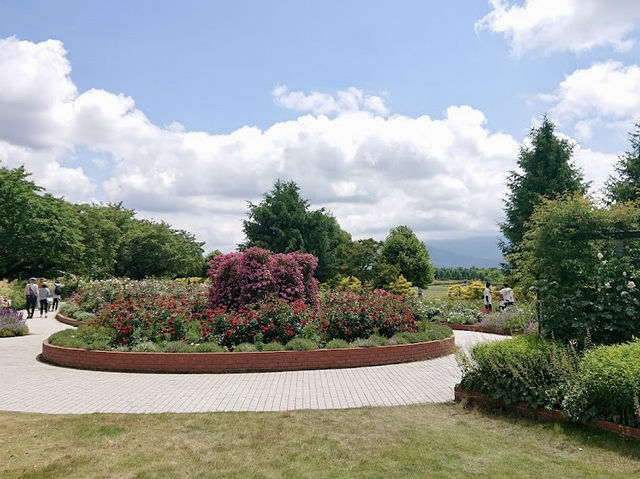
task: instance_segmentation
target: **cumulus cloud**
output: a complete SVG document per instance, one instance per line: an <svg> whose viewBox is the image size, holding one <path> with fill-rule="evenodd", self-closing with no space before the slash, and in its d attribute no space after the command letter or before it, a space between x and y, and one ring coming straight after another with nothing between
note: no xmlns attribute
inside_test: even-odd
<svg viewBox="0 0 640 479"><path fill-rule="evenodd" d="M551 104L550 114L564 123L574 122L575 135L580 139L585 140L591 137L595 129L603 127L616 130L628 131L631 125L640 118L640 66L623 64L612 60L601 63L597 63L587 68L577 70L566 76L553 93L540 95L540 99Z"/></svg>
<svg viewBox="0 0 640 479"><path fill-rule="evenodd" d="M388 115L389 111L382 96L367 94L356 87L350 87L345 90L339 90L333 95L314 91L307 93L300 91L291 91L284 85L275 87L271 94L276 104L285 108L302 112L310 112L316 115L328 115L341 114L346 112L365 111L384 116Z"/></svg>
<svg viewBox="0 0 640 479"><path fill-rule="evenodd" d="M34 180L53 192L77 201L93 199L97 182L84 172L94 168L95 159L108 159L108 169L103 164L100 199L122 202L144 217L163 221L196 234L211 249L232 250L242 239L241 221L246 217L247 201L257 202L277 178L296 181L314 208L324 206L334 213L340 224L356 238L370 237L382 239L391 227L406 223L425 240L495 233L505 191L504 178L518 154L518 142L509 135L488 130L484 113L467 105L449 107L442 117L389 115L383 102L353 89L334 95L280 90L276 96L285 104L310 112L290 121L278 122L265 129L244 126L226 135L187 130L177 123L164 128L152 123L129 96L96 89L78 92L70 79L70 69L64 49L59 42L30 43L6 38L0 48L13 50L11 62L0 63L0 84L5 85L19 68L32 68L33 81L0 91L2 105L12 104L15 111L25 110L29 124L41 117L43 121L17 136L11 123L13 116L4 111L0 127L0 161L9 166L23 164L36 173ZM75 149L84 148L88 153L84 164L72 163ZM45 78L51 95L36 101Z"/></svg>
<svg viewBox="0 0 640 479"><path fill-rule="evenodd" d="M530 51L545 53L560 51L578 52L601 46L611 46L619 51L629 50L634 42L632 34L640 25L640 2L634 0L527 0L521 5L503 0L489 0L493 10L475 24L476 30L489 30L503 35L507 40L514 55L519 56Z"/></svg>

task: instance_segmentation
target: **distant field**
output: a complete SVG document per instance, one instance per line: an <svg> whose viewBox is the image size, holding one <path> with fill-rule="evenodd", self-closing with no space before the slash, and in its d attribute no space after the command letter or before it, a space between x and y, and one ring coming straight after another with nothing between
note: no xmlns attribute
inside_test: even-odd
<svg viewBox="0 0 640 479"><path fill-rule="evenodd" d="M458 284L463 283L463 281L453 280L437 280L430 284L423 294L426 299L438 299L443 298L446 296L448 288L453 284Z"/></svg>

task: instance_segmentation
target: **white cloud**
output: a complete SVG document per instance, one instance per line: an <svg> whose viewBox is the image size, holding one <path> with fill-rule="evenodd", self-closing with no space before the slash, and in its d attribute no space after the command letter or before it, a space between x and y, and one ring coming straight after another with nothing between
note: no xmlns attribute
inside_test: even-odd
<svg viewBox="0 0 640 479"><path fill-rule="evenodd" d="M594 130L604 128L618 131L624 134L640 117L640 67L636 65L625 65L615 61L600 62L584 69L579 69L566 76L554 93L540 95L541 101L553 104L549 113L562 124L574 123L574 130L577 137L582 140L590 139Z"/></svg>
<svg viewBox="0 0 640 479"><path fill-rule="evenodd" d="M178 123L163 127L153 124L129 97L95 89L79 93L69 78L70 70L62 45L55 42L30 43L9 39L0 44L0 48L15 49L12 68L0 63L0 81L7 85L24 63L31 64L36 79L29 88L2 91L1 101L28 112L29 122L46 115L37 128L27 128L22 138L15 137L9 113L0 122L0 159L9 166L24 164L35 173L34 180L56 194L63 194L72 200L93 199L95 185L74 158L74 147L88 150L83 167L95 170L95 158L108 158L109 168L101 168L103 200L121 201L147 218L162 219L207 241L207 249L232 250L242 239L241 221L246 217L247 201L257 202L277 178L295 180L314 207L326 206L337 218L341 226L358 238L372 236L381 240L391 227L406 223L424 240L496 233L496 221L501 215L505 173L514 166L519 144L512 136L488 130L484 113L467 105L449 107L441 119L425 115L415 118L399 115L383 116L377 101L350 89L335 95L281 91L279 97L292 105L303 104L312 111L322 108L333 117L316 113L273 124L268 128L242 127L230 133L218 135L199 131L188 131ZM28 110L41 85L40 75L46 78L53 70L62 72L50 77L51 96L37 102L40 106ZM68 67L59 70L47 68L51 64ZM39 58L45 57L44 67L38 67Z"/></svg>
<svg viewBox="0 0 640 479"><path fill-rule="evenodd" d="M302 112L310 112L316 115L329 115L340 114L348 112L365 111L384 116L390 114L383 97L366 93L358 88L350 87L345 90L338 90L335 95L314 91L307 93L300 91L290 91L285 85L279 85L271 93L275 103L285 108Z"/></svg>
<svg viewBox="0 0 640 479"><path fill-rule="evenodd" d="M487 29L503 35L507 40L514 55L519 56L530 51L545 53L557 51L567 51L578 52L601 46L611 46L619 51L628 50L633 44L634 40L631 35L640 24L640 2L633 0L527 0L521 5L503 0L489 0L493 10L475 24L476 30Z"/></svg>

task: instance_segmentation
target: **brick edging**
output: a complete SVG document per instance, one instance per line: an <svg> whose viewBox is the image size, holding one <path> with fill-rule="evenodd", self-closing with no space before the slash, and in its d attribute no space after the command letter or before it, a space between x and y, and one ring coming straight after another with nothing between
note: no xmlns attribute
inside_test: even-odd
<svg viewBox="0 0 640 479"><path fill-rule="evenodd" d="M559 422L567 421L564 415L563 411L555 409L551 410L540 408L534 409L529 407L522 403L512 404L507 404L503 401L492 398L476 391L470 391L458 386L454 387L454 396L456 403L465 400L475 403L496 406L527 417L533 417L537 419L554 421ZM589 421L587 425L599 429L613 432L622 436L640 439L640 428L626 426L608 421L599 420L595 421Z"/></svg>
<svg viewBox="0 0 640 479"><path fill-rule="evenodd" d="M55 317L56 320L64 324L70 325L76 327L77 327L82 324L83 324L83 322L70 317L68 317L58 312Z"/></svg>
<svg viewBox="0 0 640 479"><path fill-rule="evenodd" d="M217 353L168 353L103 351L68 348L52 345L45 339L42 346L42 358L50 363L73 368L112 371L140 372L189 373L214 373L282 371L360 367L400 363L440 357L453 353L455 346L455 339L453 334L448 338L427 342L366 348L340 349L323 349L307 351L227 352Z"/></svg>

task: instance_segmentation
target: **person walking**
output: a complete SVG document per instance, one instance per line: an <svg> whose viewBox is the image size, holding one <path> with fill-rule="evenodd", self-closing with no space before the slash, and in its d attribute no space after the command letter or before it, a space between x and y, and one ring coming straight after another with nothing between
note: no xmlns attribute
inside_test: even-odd
<svg viewBox="0 0 640 479"><path fill-rule="evenodd" d="M62 286L59 280L55 280L52 293L52 302L51 311L57 311L59 303L60 298L61 300L62 290Z"/></svg>
<svg viewBox="0 0 640 479"><path fill-rule="evenodd" d="M483 297L485 309L488 313L491 313L492 309L491 291L490 289L491 283L486 281L485 288L483 293Z"/></svg>
<svg viewBox="0 0 640 479"><path fill-rule="evenodd" d="M47 301L51 293L47 286L47 284L43 282L41 286L38 291L38 296L40 304L40 316L41 318L44 311L45 318L47 317L48 307L48 303Z"/></svg>
<svg viewBox="0 0 640 479"><path fill-rule="evenodd" d="M36 283L36 279L32 277L28 281L27 285L26 285L24 294L25 294L27 314L27 319L33 318L38 297L39 292L38 287Z"/></svg>
<svg viewBox="0 0 640 479"><path fill-rule="evenodd" d="M506 308L515 304L515 301L513 291L506 282L503 284L503 288L499 291L501 299L500 306L503 310Z"/></svg>

